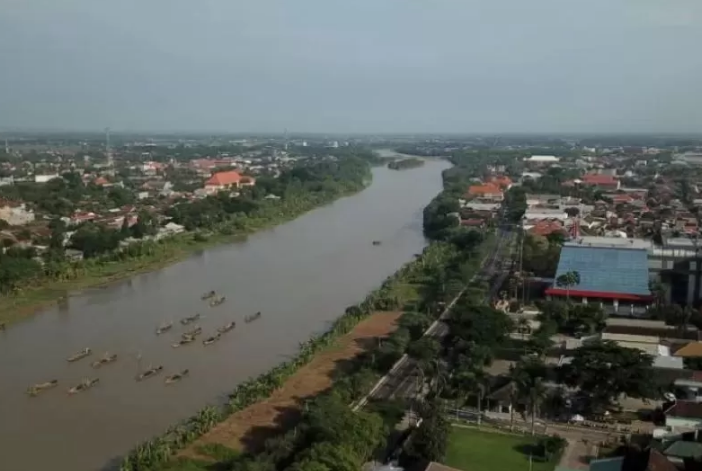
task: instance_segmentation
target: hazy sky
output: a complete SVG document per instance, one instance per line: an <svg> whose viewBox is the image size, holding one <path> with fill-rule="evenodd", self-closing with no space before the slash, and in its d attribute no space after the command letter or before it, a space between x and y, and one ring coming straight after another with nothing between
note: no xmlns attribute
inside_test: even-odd
<svg viewBox="0 0 702 471"><path fill-rule="evenodd" d="M391 132L538 132L659 131L702 132L702 0L110 0L0 0L0 129L35 128L98 130L108 126L116 130L248 131Z"/></svg>

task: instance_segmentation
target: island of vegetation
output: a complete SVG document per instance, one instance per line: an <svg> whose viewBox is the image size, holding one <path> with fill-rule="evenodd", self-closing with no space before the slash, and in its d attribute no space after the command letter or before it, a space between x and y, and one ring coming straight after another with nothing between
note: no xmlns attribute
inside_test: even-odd
<svg viewBox="0 0 702 471"><path fill-rule="evenodd" d="M412 157L413 158L400 159L389 163L388 166L389 169L397 170L401 170L415 168L423 166L425 162L421 159Z"/></svg>
<svg viewBox="0 0 702 471"><path fill-rule="evenodd" d="M264 159L246 173L215 167L236 164L237 160L224 157L205 159L201 156L219 152L206 147L193 154L193 149L151 148L151 159L144 164L141 151L119 163L87 165L78 171L74 163L36 152L0 154L3 179L19 177L12 184L0 186L0 209L6 208L9 221L0 218L0 324L4 325L64 296L71 290L86 288L154 269L176 261L206 246L236 240L254 232L295 218L305 212L365 188L371 180L370 166L380 163L372 152L354 147L336 149L302 148L296 157L286 160ZM37 167L53 173L46 176L36 175ZM30 165L36 173L31 180L25 176ZM202 171L203 159L208 168Z"/></svg>

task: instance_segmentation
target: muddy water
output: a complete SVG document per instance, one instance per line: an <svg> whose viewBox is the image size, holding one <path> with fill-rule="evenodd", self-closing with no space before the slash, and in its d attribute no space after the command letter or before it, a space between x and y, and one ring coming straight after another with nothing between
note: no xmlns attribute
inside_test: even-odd
<svg viewBox="0 0 702 471"><path fill-rule="evenodd" d="M446 162L428 161L424 167L401 171L375 168L373 184L365 191L309 213L296 220L250 237L246 242L211 248L175 265L103 288L73 294L66 302L0 333L0 469L16 471L78 471L102 469L109 461L129 450L134 444L157 433L223 395L241 381L265 371L295 351L298 343L328 326L347 306L355 303L426 245L421 232L422 209L441 189L440 172L449 166ZM204 316L198 323L206 334L234 319L237 328L210 347L197 342L174 350L171 345L185 329L177 321L198 312ZM29 399L23 392L28 385L58 378L60 386ZM101 383L92 390L68 397L66 390L86 377L99 377ZM136 383L136 372L151 365L164 365L163 375ZM211 309L199 296L210 289L227 296L226 303ZM95 371L89 364L107 351L118 354L118 361ZM164 386L164 376L188 367L190 376L178 384ZM92 356L69 365L65 358L87 346L93 348ZM154 330L164 321L175 321L172 331L157 337ZM252 323L244 324L243 317L261 310L264 316ZM382 240L381 246L372 246L372 240Z"/></svg>

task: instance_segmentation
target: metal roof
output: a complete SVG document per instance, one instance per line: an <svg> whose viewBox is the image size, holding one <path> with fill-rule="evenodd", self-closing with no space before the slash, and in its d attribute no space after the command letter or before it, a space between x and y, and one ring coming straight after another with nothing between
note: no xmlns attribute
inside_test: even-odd
<svg viewBox="0 0 702 471"><path fill-rule="evenodd" d="M649 275L647 251L642 249L580 246L565 245L561 251L556 278L570 271L578 271L580 278L580 284L571 288L571 291L625 294L645 296L650 295L649 284ZM554 284L553 288L559 288Z"/></svg>

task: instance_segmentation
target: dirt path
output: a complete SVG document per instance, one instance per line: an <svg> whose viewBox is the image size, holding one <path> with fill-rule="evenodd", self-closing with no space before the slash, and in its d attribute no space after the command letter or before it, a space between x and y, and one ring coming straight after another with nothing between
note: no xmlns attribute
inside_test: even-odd
<svg viewBox="0 0 702 471"><path fill-rule="evenodd" d="M401 314L400 312L380 312L361 322L350 332L338 340L336 345L317 355L310 363L303 367L287 380L285 384L268 398L232 415L225 421L196 441L179 455L194 458L205 458L197 453L197 448L204 445L216 443L238 450L256 450L264 440L297 420L299 416L299 405L300 401L318 394L331 386L334 371L343 366L343 362L352 358L375 344L375 338L390 335L397 327L396 323Z"/></svg>

